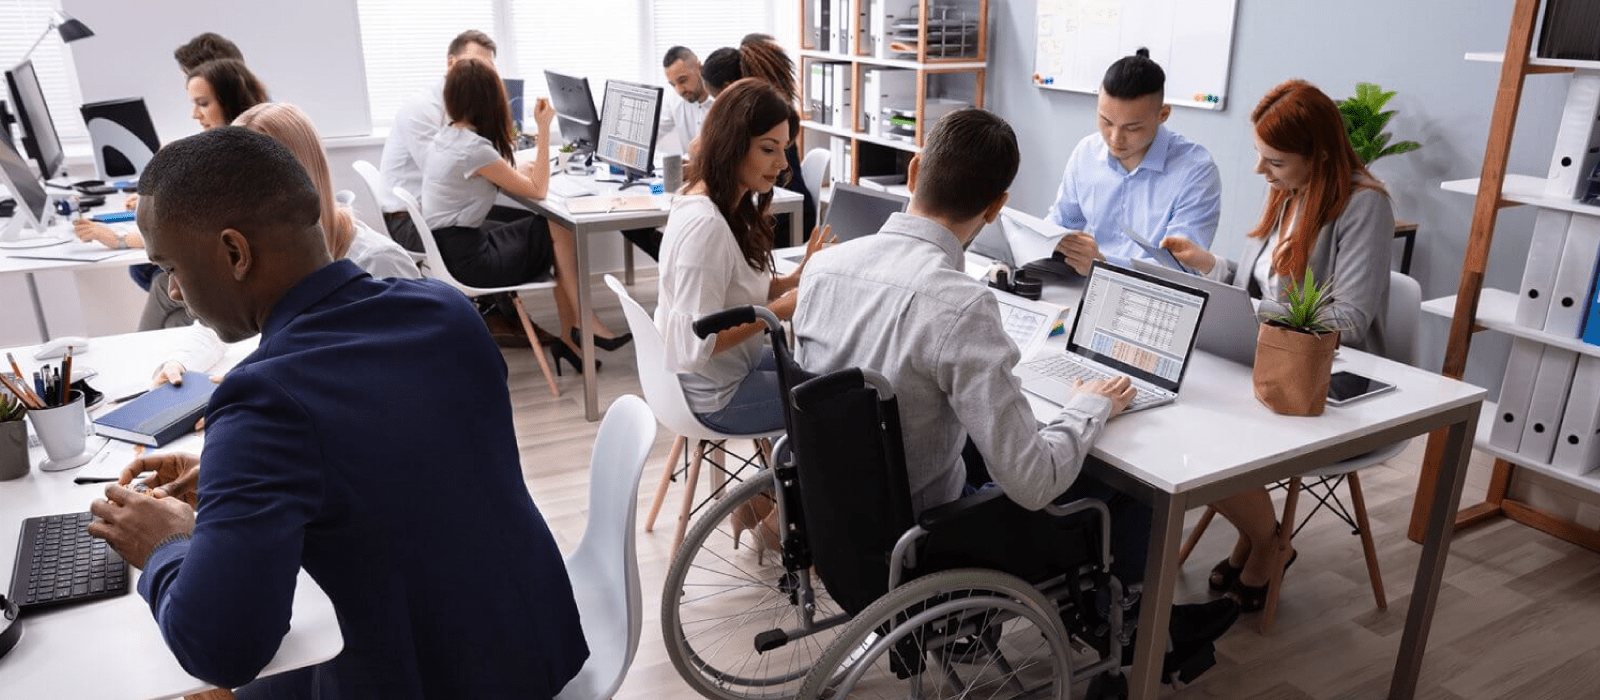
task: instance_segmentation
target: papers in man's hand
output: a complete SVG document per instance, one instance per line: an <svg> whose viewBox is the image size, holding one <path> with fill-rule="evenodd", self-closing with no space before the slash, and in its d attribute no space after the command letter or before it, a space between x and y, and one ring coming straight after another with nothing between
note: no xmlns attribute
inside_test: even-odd
<svg viewBox="0 0 1600 700"><path fill-rule="evenodd" d="M1008 209L1002 212L1002 229L1012 250L1013 258L1017 265L1050 257L1056 246L1068 231L1064 228L1049 222Z"/></svg>

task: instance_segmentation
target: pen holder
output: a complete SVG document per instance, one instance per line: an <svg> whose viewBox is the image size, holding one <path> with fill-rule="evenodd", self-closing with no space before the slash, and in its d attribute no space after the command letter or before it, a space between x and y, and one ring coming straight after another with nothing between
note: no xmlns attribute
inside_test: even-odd
<svg viewBox="0 0 1600 700"><path fill-rule="evenodd" d="M28 434L26 421L20 419L0 422L0 481L16 479L27 475L30 468L28 453Z"/></svg>
<svg viewBox="0 0 1600 700"><path fill-rule="evenodd" d="M66 404L51 408L30 410L27 414L48 456L40 465L42 471L59 471L74 468L87 462L91 455L86 453L86 443L87 415L82 391L73 390Z"/></svg>

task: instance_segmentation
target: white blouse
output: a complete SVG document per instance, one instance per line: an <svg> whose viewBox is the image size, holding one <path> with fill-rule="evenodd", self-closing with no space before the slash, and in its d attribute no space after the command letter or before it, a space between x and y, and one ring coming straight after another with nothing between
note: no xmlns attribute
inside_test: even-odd
<svg viewBox="0 0 1600 700"><path fill-rule="evenodd" d="M754 270L745 260L729 226L710 199L702 195L684 195L675 201L666 225L661 246L659 288L655 322L664 338L667 370L677 372L690 408L699 413L710 413L725 407L740 383L762 358L765 335L758 334L713 356L716 335L701 339L694 336L691 323L704 316L734 306L767 304L773 273Z"/></svg>

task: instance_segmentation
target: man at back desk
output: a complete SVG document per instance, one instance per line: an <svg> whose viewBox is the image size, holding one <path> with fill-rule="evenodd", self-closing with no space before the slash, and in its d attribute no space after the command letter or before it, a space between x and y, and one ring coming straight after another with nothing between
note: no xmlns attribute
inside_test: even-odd
<svg viewBox="0 0 1600 700"><path fill-rule="evenodd" d="M824 373L849 368L870 368L886 376L897 395L913 512L917 513L960 498L967 486L961 451L969 438L998 485L1017 504L1036 511L1059 497L1107 499L1112 511L1112 572L1129 584L1142 579L1150 518L1150 511L1079 471L1094 442L1109 420L1129 405L1136 392L1127 377L1086 383L1049 423L1039 426L1012 370L1020 354L1004 332L997 301L982 283L964 274L963 251L1004 206L1021 157L1013 130L1003 119L978 108L946 114L926 135L923 152L911 160L907 174L913 197L906 213L893 214L881 231L820 251L810 259L800 285L793 322L798 362L810 372ZM1174 664L1205 655L1238 614L1235 605L1225 600L1173 610Z"/></svg>
<svg viewBox="0 0 1600 700"><path fill-rule="evenodd" d="M1167 237L1182 237L1208 249L1214 238L1220 215L1220 175L1208 150L1165 127L1171 108L1164 104L1164 71L1141 48L1138 54L1117 60L1105 73L1097 103L1098 132L1080 140L1068 160L1056 200L1048 214L1048 220L1069 230L1054 253L1082 276L1087 274L1094 259L1107 259L1124 265L1132 259L1156 260L1126 234L1130 229L1156 247Z"/></svg>
<svg viewBox="0 0 1600 700"><path fill-rule="evenodd" d="M434 280L375 280L347 261L331 261L321 232L317 191L292 153L268 136L228 126L170 144L159 152L142 174L139 220L151 259L175 278L182 301L228 343L260 333L260 348L229 373L209 403L197 511L176 497L155 498L115 485L90 507L97 519L88 528L145 573L138 582L168 645L187 672L222 687L242 686L239 696L332 698L553 697L577 672L588 654L562 558L522 479L502 358L465 297ZM251 682L275 654L288 627L297 573L302 567L325 589L338 615L345 642L341 655L323 665ZM198 459L159 461L151 486L168 485Z"/></svg>

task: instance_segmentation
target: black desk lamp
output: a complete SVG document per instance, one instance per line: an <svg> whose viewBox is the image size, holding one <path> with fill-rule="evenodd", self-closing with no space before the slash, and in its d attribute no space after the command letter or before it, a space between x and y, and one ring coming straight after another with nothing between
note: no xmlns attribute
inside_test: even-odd
<svg viewBox="0 0 1600 700"><path fill-rule="evenodd" d="M51 14L49 24L36 42L32 45L19 62L26 61L31 54L49 34L51 30L56 30L64 43L69 43L95 35L93 31L80 21L59 10L54 10Z"/></svg>

